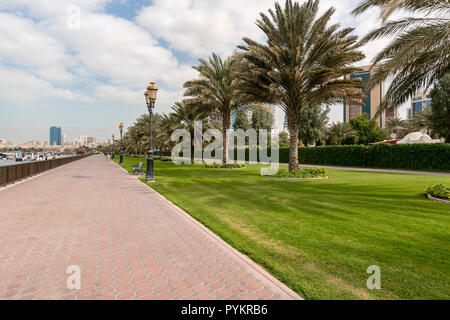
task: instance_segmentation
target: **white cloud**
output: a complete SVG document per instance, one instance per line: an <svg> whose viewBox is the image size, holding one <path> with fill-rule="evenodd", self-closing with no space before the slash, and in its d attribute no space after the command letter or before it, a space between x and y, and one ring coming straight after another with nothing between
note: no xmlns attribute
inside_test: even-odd
<svg viewBox="0 0 450 320"><path fill-rule="evenodd" d="M101 10L110 2L114 0L2 0L0 3L0 10L4 10L25 11L27 14L36 18L47 18L67 15L68 8L74 5L80 7L82 12L89 12Z"/></svg>
<svg viewBox="0 0 450 320"><path fill-rule="evenodd" d="M165 40L176 50L187 52L193 57L209 55L214 52L224 55L229 55L235 50L237 45L241 43L244 36L261 42L265 37L255 24L260 12L267 13L269 9L274 7L274 0L245 0L223 1L197 0L155 0L152 5L144 8L136 18L136 22L157 37ZM361 36L379 25L377 15L372 12L358 17L351 17L350 13L360 1L339 1L323 0L320 4L320 14L332 6L336 8L336 12L332 18L332 23L340 22L343 27L357 26L354 33ZM366 48L367 56L373 57L372 48ZM363 63L368 63L370 59L366 59Z"/></svg>
<svg viewBox="0 0 450 320"><path fill-rule="evenodd" d="M44 79L51 81L62 82L71 80L74 76L66 69L73 65L72 57L65 52L65 46L48 35L44 29L29 19L18 17L12 14L4 13L0 13L0 19L2 22L0 25L0 61L4 64L11 64L19 66L29 70Z"/></svg>
<svg viewBox="0 0 450 320"><path fill-rule="evenodd" d="M5 100L17 106L38 106L42 104L47 104L50 99L61 99L70 100L74 99L74 95L71 91L54 87L48 82L39 78L28 72L19 69L0 66L0 99Z"/></svg>

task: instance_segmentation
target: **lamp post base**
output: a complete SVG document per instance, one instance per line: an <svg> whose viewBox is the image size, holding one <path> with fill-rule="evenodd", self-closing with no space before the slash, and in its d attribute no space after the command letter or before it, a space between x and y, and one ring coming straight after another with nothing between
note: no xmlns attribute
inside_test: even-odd
<svg viewBox="0 0 450 320"><path fill-rule="evenodd" d="M150 182L154 182L155 181L154 174L154 166L153 154L149 154L149 156L147 159L147 168L146 177L146 181Z"/></svg>

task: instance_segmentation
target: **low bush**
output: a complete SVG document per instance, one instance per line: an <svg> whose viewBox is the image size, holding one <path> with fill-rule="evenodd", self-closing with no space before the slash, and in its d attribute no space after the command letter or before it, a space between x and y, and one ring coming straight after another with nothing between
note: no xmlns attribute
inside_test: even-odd
<svg viewBox="0 0 450 320"><path fill-rule="evenodd" d="M247 167L243 164L227 164L223 165L221 164L214 163L210 164L205 164L205 166L203 167L210 169L237 169L243 168Z"/></svg>
<svg viewBox="0 0 450 320"><path fill-rule="evenodd" d="M296 172L290 171L289 171L285 169L280 169L276 175L275 176L275 177L286 178L326 178L327 176L327 170L322 168L303 168Z"/></svg>
<svg viewBox="0 0 450 320"><path fill-rule="evenodd" d="M437 184L432 186L431 186L426 189L426 193L436 198L447 200L449 200L450 194L450 186L449 186L442 184Z"/></svg>

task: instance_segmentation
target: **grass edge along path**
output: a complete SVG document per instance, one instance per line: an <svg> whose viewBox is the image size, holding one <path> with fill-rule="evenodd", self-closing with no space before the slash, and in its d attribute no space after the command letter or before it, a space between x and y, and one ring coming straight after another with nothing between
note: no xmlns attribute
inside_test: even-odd
<svg viewBox="0 0 450 320"><path fill-rule="evenodd" d="M262 266L277 278L306 299L450 299L450 285L448 276L450 249L450 211L447 205L427 200L424 194L425 188L434 183L449 183L450 178L442 177L348 171L328 169L330 179L319 181L288 181L259 178L259 166L251 165L245 170L208 170L200 166L176 166L171 163L157 161L155 165L156 182L148 185L185 211L235 248ZM365 283L370 275L365 270L371 265L378 265L381 269L381 290L368 290ZM143 159L125 157L124 167L128 170Z"/></svg>

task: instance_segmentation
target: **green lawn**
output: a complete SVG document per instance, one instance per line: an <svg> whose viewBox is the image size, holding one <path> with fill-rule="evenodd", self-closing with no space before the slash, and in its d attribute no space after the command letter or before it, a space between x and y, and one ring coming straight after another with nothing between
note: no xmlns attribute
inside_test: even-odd
<svg viewBox="0 0 450 320"><path fill-rule="evenodd" d="M172 163L157 161L155 165L156 182L150 186L186 211L241 252L246 254L306 299L450 299L450 206L425 199L423 192L426 187L435 183L450 183L450 178L414 175L372 173L337 170L328 170L330 179L317 181L291 181L259 177L259 166L250 166L245 170L205 169L200 166L176 166ZM372 265L378 265L381 269L381 290L368 290L365 285L369 275L365 270ZM123 166L130 170L132 165L145 160L127 157Z"/></svg>

